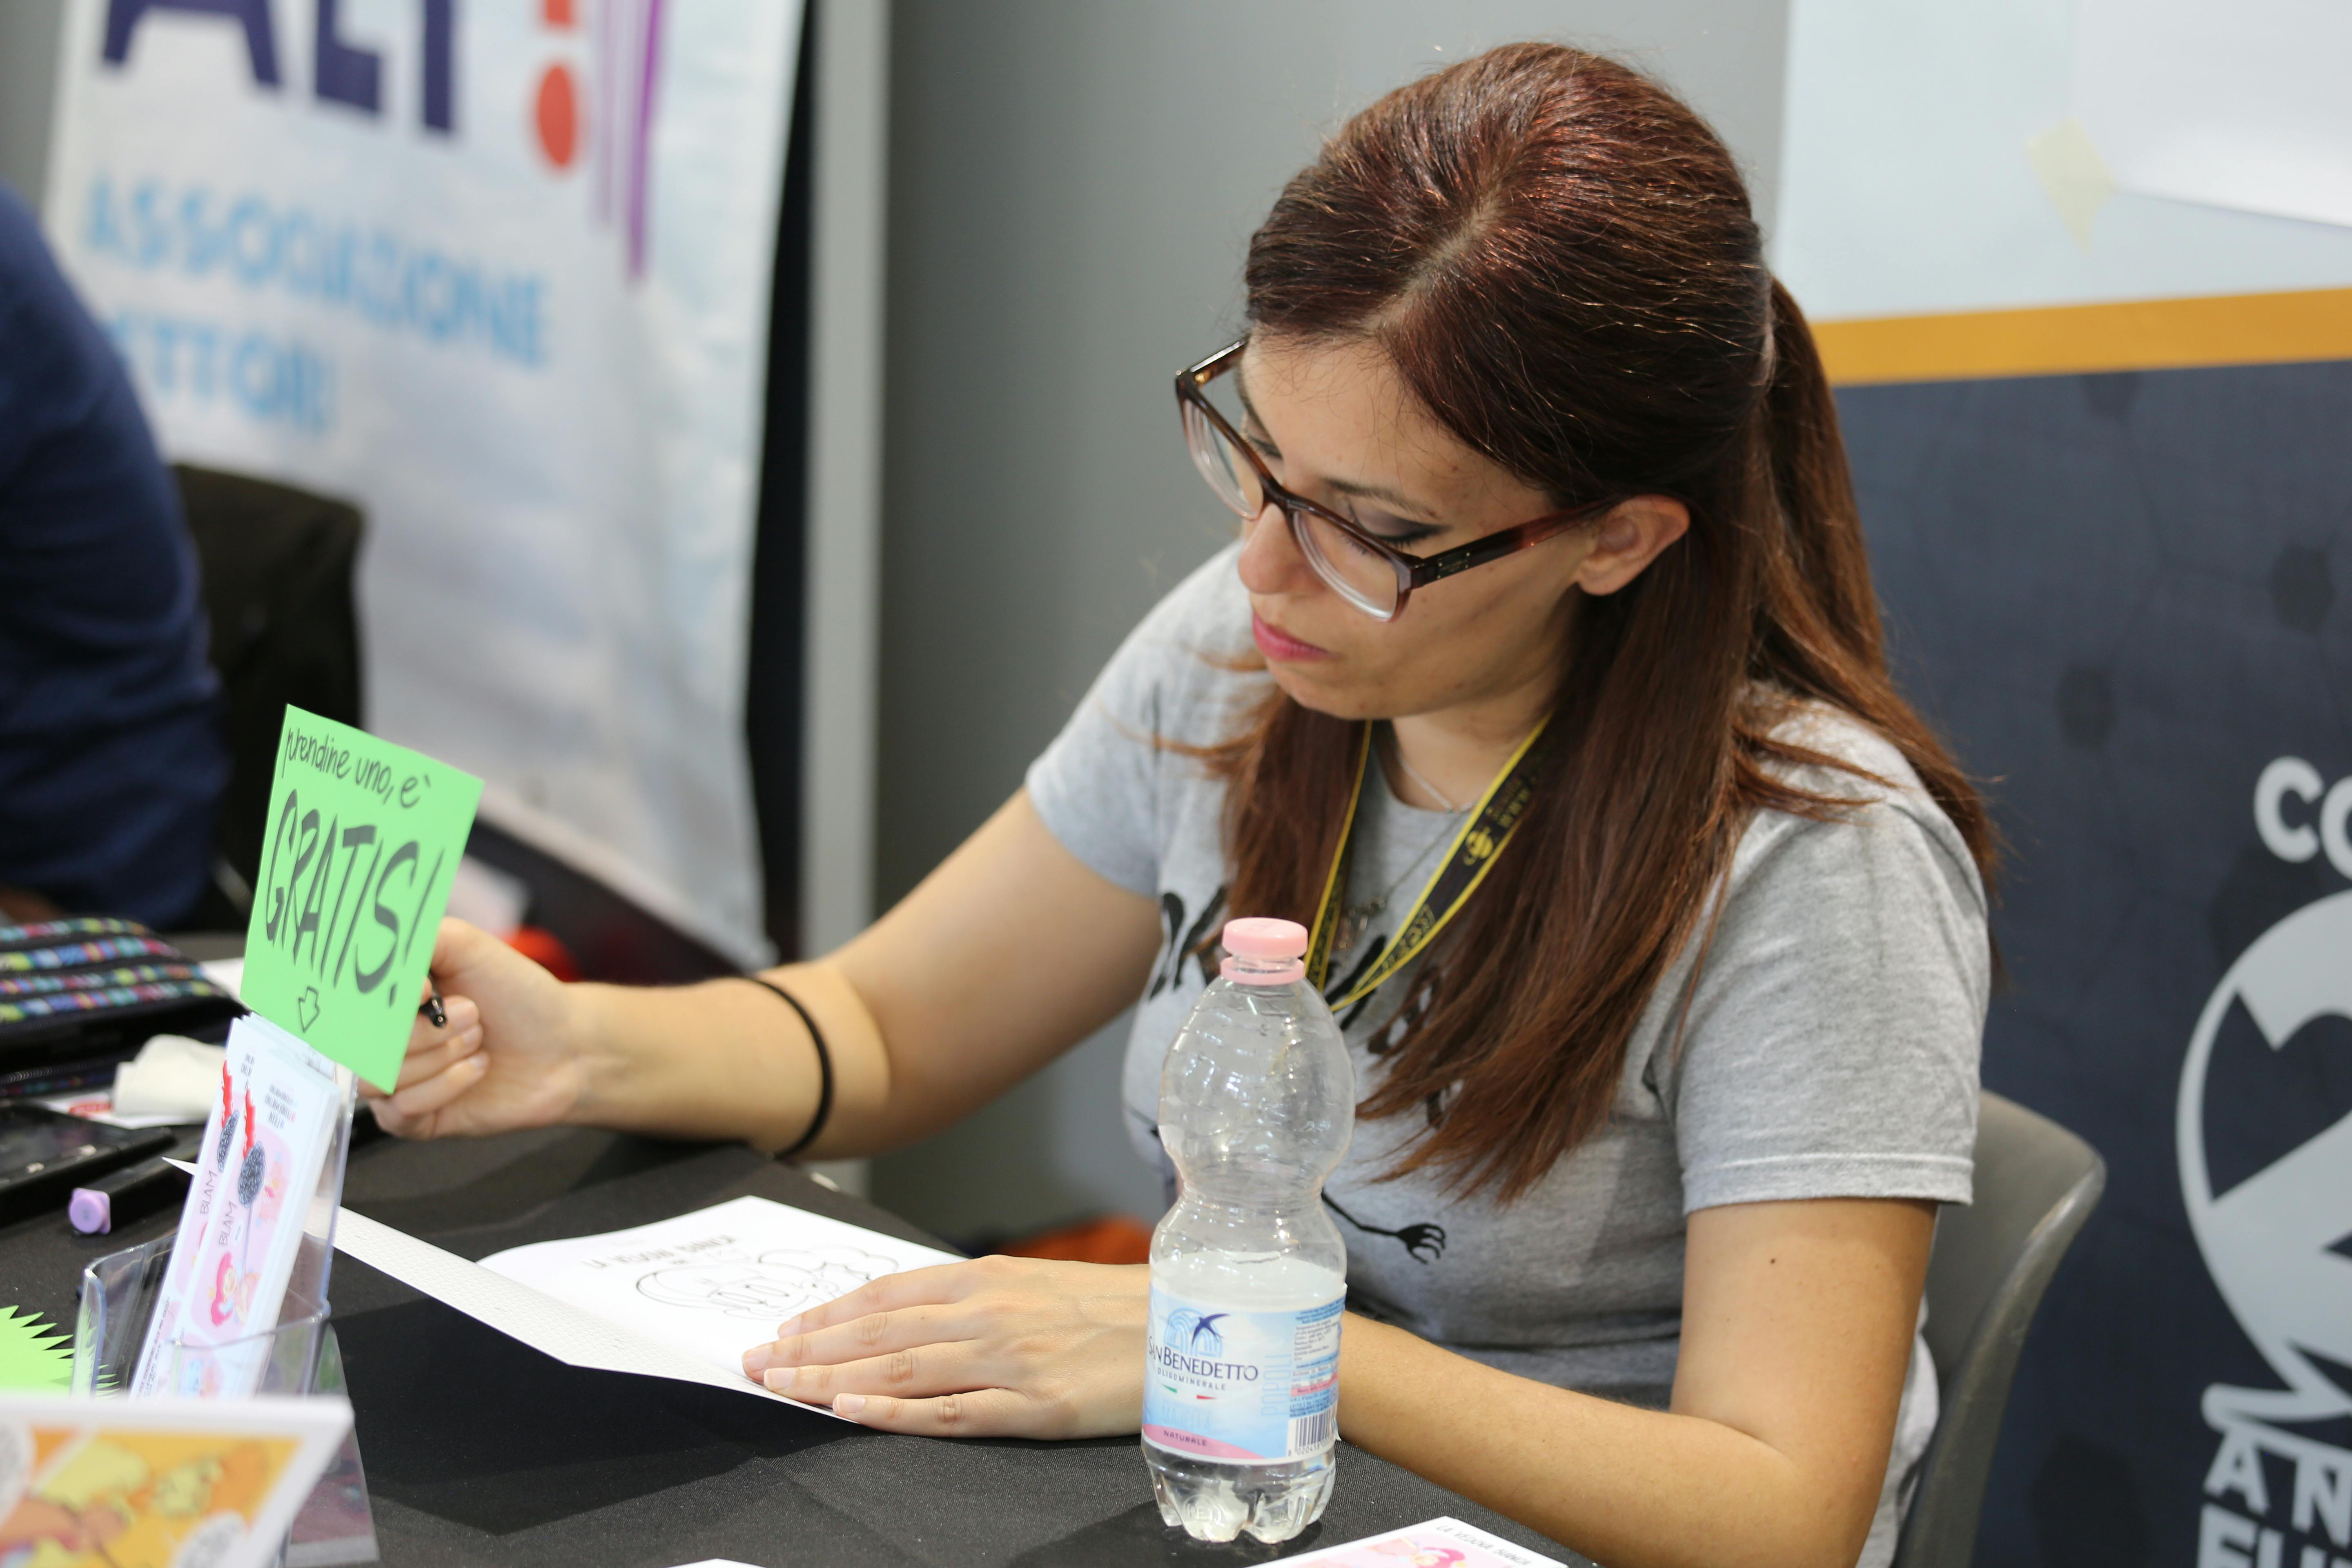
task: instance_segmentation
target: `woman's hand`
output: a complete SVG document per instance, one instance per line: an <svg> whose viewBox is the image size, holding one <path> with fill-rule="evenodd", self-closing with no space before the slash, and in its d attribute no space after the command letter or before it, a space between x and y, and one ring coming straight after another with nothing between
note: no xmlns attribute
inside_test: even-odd
<svg viewBox="0 0 2352 1568"><path fill-rule="evenodd" d="M437 1027L423 1016L416 1019L394 1093L386 1097L364 1083L362 1091L385 1131L411 1139L483 1134L559 1122L578 1100L583 1081L583 1024L573 994L540 965L463 921L444 920L437 934L430 972L443 994L447 1024Z"/></svg>
<svg viewBox="0 0 2352 1568"><path fill-rule="evenodd" d="M745 1352L744 1371L772 1390L877 1428L920 1435L1063 1438L1136 1433L1140 1426L1150 1268L992 1257L892 1275L778 1325L778 1340Z"/></svg>

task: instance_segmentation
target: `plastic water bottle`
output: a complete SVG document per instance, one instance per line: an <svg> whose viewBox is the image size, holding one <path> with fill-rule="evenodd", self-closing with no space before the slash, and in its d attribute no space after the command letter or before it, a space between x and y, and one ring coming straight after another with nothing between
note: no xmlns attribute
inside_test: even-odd
<svg viewBox="0 0 2352 1568"><path fill-rule="evenodd" d="M1162 1519L1202 1541L1231 1542L1243 1531L1265 1543L1291 1540L1321 1515L1332 1491L1345 1243L1320 1204L1321 1185L1343 1155L1353 1127L1353 1072L1341 1032L1322 998L1304 977L1307 931L1291 921L1239 919L1223 928L1224 967L1190 1015L1163 1064L1159 1132L1181 1178L1180 1198L1154 1234L1142 1445Z"/></svg>

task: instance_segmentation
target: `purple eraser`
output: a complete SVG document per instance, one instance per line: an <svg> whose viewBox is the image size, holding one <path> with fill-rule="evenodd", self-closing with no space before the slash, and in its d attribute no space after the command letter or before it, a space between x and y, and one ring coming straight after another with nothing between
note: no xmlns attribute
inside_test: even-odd
<svg viewBox="0 0 2352 1568"><path fill-rule="evenodd" d="M76 1188L69 1200L68 1217L74 1229L82 1234L103 1234L110 1230L110 1200L108 1194L86 1188Z"/></svg>

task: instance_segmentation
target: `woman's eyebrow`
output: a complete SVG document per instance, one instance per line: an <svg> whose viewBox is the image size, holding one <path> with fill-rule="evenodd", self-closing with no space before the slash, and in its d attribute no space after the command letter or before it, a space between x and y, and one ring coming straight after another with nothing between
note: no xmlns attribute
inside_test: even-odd
<svg viewBox="0 0 2352 1568"><path fill-rule="evenodd" d="M1266 434L1267 445L1273 445L1270 434L1263 418L1255 408L1247 389L1243 364L1236 363L1234 371L1234 389L1244 410L1246 422L1255 426L1260 432Z"/></svg>
<svg viewBox="0 0 2352 1568"><path fill-rule="evenodd" d="M1325 479L1324 484L1332 490L1353 497L1381 501L1399 513L1401 521L1421 520L1434 521L1434 510L1389 487L1361 483L1340 479Z"/></svg>
<svg viewBox="0 0 2352 1568"><path fill-rule="evenodd" d="M1401 521L1435 521L1436 511L1389 487L1338 479L1326 479L1323 482L1329 489L1355 498L1378 500L1397 510ZM1234 373L1234 388L1246 417L1265 437L1265 445L1278 452L1278 447L1250 397L1241 365L1236 364Z"/></svg>

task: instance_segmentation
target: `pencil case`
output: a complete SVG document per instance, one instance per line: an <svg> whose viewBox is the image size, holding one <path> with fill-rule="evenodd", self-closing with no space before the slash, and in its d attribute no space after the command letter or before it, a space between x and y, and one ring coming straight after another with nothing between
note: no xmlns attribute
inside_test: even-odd
<svg viewBox="0 0 2352 1568"><path fill-rule="evenodd" d="M232 994L180 951L138 922L110 918L75 918L0 929L0 1099L67 1090L111 1076L113 1065L134 1054L146 1039L158 1033L193 1035L212 1031L244 1010Z"/></svg>

